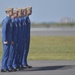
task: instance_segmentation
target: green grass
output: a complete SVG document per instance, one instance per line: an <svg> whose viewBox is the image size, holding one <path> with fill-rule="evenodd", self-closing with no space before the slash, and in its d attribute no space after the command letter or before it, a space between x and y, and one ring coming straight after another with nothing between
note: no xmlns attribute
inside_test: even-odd
<svg viewBox="0 0 75 75"><path fill-rule="evenodd" d="M32 37L31 40L31 44L30 48L29 59L35 60L33 59L38 60L75 60L75 37L65 37L61 36L63 37Z"/></svg>
<svg viewBox="0 0 75 75"><path fill-rule="evenodd" d="M63 36L59 37L55 36L56 37L52 36L47 37L39 36L41 37L37 36L39 37L33 37L35 36L31 37L31 41L30 50L28 58L30 60L75 60L75 36L70 37L68 36L69 37ZM0 60L1 58L2 54L2 50L1 39L0 41Z"/></svg>
<svg viewBox="0 0 75 75"><path fill-rule="evenodd" d="M2 45L1 36L0 38L0 60L2 56Z"/></svg>

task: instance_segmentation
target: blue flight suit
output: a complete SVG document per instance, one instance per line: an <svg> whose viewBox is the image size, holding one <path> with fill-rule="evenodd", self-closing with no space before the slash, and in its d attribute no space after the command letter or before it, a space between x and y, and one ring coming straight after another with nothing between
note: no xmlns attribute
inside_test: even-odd
<svg viewBox="0 0 75 75"><path fill-rule="evenodd" d="M22 42L23 48L21 60L21 64L23 65L24 52L24 51L26 48L26 43L25 45L26 41L26 23L24 19L24 18L23 16L21 21L22 23L22 31L23 35Z"/></svg>
<svg viewBox="0 0 75 75"><path fill-rule="evenodd" d="M9 63L9 67L8 65L9 69L12 68L16 68L17 66L16 61L16 57L17 47L17 43L18 31L18 27L16 22L14 18L11 19L12 23L12 39L14 43L13 45L11 44L10 49L10 53L9 57L10 55L9 60L10 58Z"/></svg>
<svg viewBox="0 0 75 75"><path fill-rule="evenodd" d="M23 17L23 51L24 49L23 53L22 62L22 67L25 63L25 58L26 46L26 24L27 26L26 21L26 17L27 16Z"/></svg>
<svg viewBox="0 0 75 75"><path fill-rule="evenodd" d="M8 65L8 69L12 69L13 58L14 54L14 49L13 48L14 44L12 45L11 43L10 48L9 54ZM12 28L12 34L11 32L12 38L13 43L14 42L13 37L13 32L14 22L14 18L11 18Z"/></svg>
<svg viewBox="0 0 75 75"><path fill-rule="evenodd" d="M13 22L13 31L12 36L14 43L13 50L14 50L13 54L14 52L13 57L13 62L12 66L13 68L17 68L18 58L17 60L18 56L18 27L17 20L19 19L15 18Z"/></svg>
<svg viewBox="0 0 75 75"><path fill-rule="evenodd" d="M28 16L25 16L24 19L26 23L26 33L25 31L26 37L25 35L26 40L25 45L26 43L26 49L24 49L23 61L22 64L24 65L28 65L27 62L27 58L29 50L30 42L30 24L31 24L30 20Z"/></svg>
<svg viewBox="0 0 75 75"><path fill-rule="evenodd" d="M2 37L3 51L2 61L2 65L1 69L8 69L9 61L10 49L12 38L12 27L11 18L7 16L6 17L2 22ZM9 42L7 43L9 44L4 44L5 41Z"/></svg>
<svg viewBox="0 0 75 75"><path fill-rule="evenodd" d="M18 66L21 67L22 66L22 62L23 52L23 27L22 22L22 18L18 18L18 26L19 26L18 30L19 28L18 33L19 33L18 36L18 58L19 62L18 60Z"/></svg>

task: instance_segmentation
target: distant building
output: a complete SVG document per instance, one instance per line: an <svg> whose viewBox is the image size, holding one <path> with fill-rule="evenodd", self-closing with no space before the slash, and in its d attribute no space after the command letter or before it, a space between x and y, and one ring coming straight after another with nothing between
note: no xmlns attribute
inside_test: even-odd
<svg viewBox="0 0 75 75"><path fill-rule="evenodd" d="M73 19L66 17L65 18L61 18L59 21L59 23L74 23L75 21Z"/></svg>

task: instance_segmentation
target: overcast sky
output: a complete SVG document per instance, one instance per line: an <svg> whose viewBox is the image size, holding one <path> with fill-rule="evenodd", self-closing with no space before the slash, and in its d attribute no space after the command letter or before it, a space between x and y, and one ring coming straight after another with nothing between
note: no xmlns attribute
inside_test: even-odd
<svg viewBox="0 0 75 75"><path fill-rule="evenodd" d="M75 0L0 0L0 23L5 17L5 8L10 7L18 8L21 7L19 8L27 6L32 6L33 8L33 13L30 17L32 22L49 22L58 21L60 18L67 17L71 18L75 20Z"/></svg>

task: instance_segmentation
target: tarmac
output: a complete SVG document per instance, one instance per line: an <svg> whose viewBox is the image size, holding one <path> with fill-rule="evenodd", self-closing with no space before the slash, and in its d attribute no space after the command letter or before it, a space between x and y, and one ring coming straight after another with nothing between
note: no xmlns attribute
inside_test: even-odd
<svg viewBox="0 0 75 75"><path fill-rule="evenodd" d="M32 28L31 31L31 36L75 36L75 27L61 27L57 28Z"/></svg>
<svg viewBox="0 0 75 75"><path fill-rule="evenodd" d="M75 61L54 61L48 60L50 61L46 60L37 60L33 61L32 60L28 61L29 65L32 65L34 67L30 69L27 69L15 72L11 72L1 73L0 71L0 75L75 75ZM0 66L1 68L1 64ZM1 62L0 61L0 63L1 63Z"/></svg>
<svg viewBox="0 0 75 75"><path fill-rule="evenodd" d="M75 36L75 27L62 27L56 28L58 27L54 28L31 28L31 36ZM2 31L1 33L2 29L0 28L0 37L2 34L1 35Z"/></svg>

